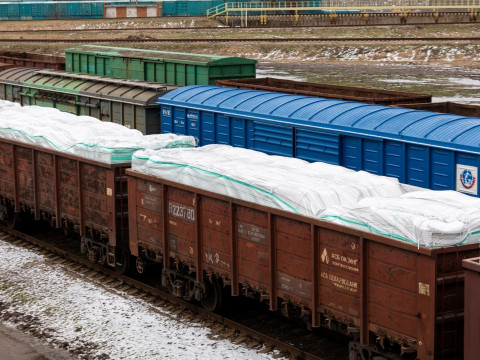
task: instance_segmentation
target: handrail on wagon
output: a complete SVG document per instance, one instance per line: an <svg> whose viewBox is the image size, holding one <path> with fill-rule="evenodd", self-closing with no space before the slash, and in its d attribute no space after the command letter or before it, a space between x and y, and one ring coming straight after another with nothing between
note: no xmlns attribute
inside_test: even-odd
<svg viewBox="0 0 480 360"><path fill-rule="evenodd" d="M437 11L443 9L463 9L474 10L480 8L480 0L320 0L322 1L315 0L311 1L261 1L230 3L224 3L207 10L207 17L213 17L221 15L236 14L244 12L255 13L275 12L284 11L318 11L333 12L341 10L346 11L351 11L353 10L369 12L387 12L403 10L426 10Z"/></svg>

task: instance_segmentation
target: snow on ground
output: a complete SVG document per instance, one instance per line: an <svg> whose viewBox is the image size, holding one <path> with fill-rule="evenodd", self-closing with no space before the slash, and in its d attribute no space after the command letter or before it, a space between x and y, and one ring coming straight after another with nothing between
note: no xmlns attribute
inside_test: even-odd
<svg viewBox="0 0 480 360"><path fill-rule="evenodd" d="M256 74L258 79L259 78L270 77L274 77L288 80L301 81L305 81L304 77L292 75L287 72L283 72L278 70L274 70L273 68L266 68L264 69L257 69Z"/></svg>
<svg viewBox="0 0 480 360"><path fill-rule="evenodd" d="M441 64L446 67L454 65L458 61L466 60L471 63L479 62L480 58L480 46L476 44L463 45L455 44L432 45L402 44L393 43L386 45L379 45L337 44L333 45L327 44L293 50L281 48L277 48L269 50L256 48L252 51L242 49L242 51L237 53L237 56L252 58L260 61L289 62L295 62L304 63L322 61L337 63L339 62L350 63L359 62L378 65L393 64L414 64L418 65L429 64Z"/></svg>
<svg viewBox="0 0 480 360"><path fill-rule="evenodd" d="M468 97L454 96L452 97L432 97L432 102L436 103L437 102L449 102L467 104L472 105L476 105L480 106L480 98L476 97Z"/></svg>
<svg viewBox="0 0 480 360"><path fill-rule="evenodd" d="M0 258L9 260L0 262L0 318L9 319L7 325L18 328L28 327L31 332L38 334L49 342L81 354L80 358L112 359L207 359L211 358L234 359L272 359L271 355L261 354L226 340L219 339L209 329L197 324L191 324L162 309L151 305L121 292L93 282L61 265L51 263L43 256L0 240Z"/></svg>
<svg viewBox="0 0 480 360"><path fill-rule="evenodd" d="M476 80L468 78L448 78L449 81L456 84L463 85L471 86L474 89L478 89L478 88L480 85L480 80Z"/></svg>
<svg viewBox="0 0 480 360"><path fill-rule="evenodd" d="M371 72L365 71L366 68L361 66L357 68L352 65L299 67L283 67L269 63L261 63L257 71L257 78L270 77L301 81L311 81L321 83L331 83L332 78L339 86L346 82L350 85L353 78L353 86L363 86L367 88L373 88L422 93L429 93L434 94L431 102L451 102L475 105L480 105L480 77L469 69L460 67L448 69L437 68L433 71L424 67L417 67L413 69L408 67L391 67L383 71L375 70Z"/></svg>

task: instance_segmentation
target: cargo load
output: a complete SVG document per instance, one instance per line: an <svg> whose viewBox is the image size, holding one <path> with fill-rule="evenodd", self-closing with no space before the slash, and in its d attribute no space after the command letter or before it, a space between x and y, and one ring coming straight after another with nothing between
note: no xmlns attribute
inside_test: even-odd
<svg viewBox="0 0 480 360"><path fill-rule="evenodd" d="M449 246L480 241L480 200L452 191L433 191L403 185L396 179L348 169L339 166L317 162L311 163L298 159L267 155L256 151L222 145L210 145L201 148L191 149L175 149L156 151L148 150L135 152L132 161L132 170L161 177L161 178L250 202L292 212L383 235L422 246L430 247Z"/></svg>
<svg viewBox="0 0 480 360"><path fill-rule="evenodd" d="M27 106L23 107L18 104L7 101L0 100L0 137L58 151L109 164L130 163L133 152L142 149L154 149L178 147L188 147L195 146L195 139L190 136L181 136L170 134L143 135L140 131L127 128L116 123L104 122L90 116L78 116L55 109L35 106Z"/></svg>

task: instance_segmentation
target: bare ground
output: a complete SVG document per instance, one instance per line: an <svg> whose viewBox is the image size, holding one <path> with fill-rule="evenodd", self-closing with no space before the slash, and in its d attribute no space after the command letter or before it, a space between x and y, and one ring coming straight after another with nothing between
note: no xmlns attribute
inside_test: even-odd
<svg viewBox="0 0 480 360"><path fill-rule="evenodd" d="M201 17L197 18L114 19L73 20L63 21L16 21L0 22L0 31L15 31L2 33L0 37L4 39L52 39L110 39L105 45L185 52L248 57L264 62L288 64L328 64L383 65L396 64L480 68L480 42L451 40L438 43L431 43L414 40L398 42L373 42L369 39L377 37L415 38L422 37L464 37L469 38L480 37L480 24L474 24L386 27L350 28L290 28L286 29L260 28L253 29L237 28L226 28L216 20ZM68 43L4 43L0 42L0 49L11 49L56 54L62 54L64 49L73 46ZM230 43L201 42L197 43L138 43L138 39L193 38L212 38L245 38L245 43L234 42ZM303 38L364 37L364 41L354 42L301 42L269 43L269 39L279 37ZM131 39L129 43L116 43L114 39ZM265 41L249 43L250 38L266 39ZM218 27L214 29L198 29L198 27ZM54 32L47 31L52 29L66 31ZM120 29L120 31L108 31L111 29ZM159 30L154 28L162 28L170 30ZM87 29L92 31L77 31Z"/></svg>

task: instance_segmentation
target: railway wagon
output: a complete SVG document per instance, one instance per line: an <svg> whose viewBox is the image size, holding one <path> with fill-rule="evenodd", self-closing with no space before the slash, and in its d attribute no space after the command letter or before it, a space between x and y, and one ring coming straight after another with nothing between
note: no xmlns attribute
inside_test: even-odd
<svg viewBox="0 0 480 360"><path fill-rule="evenodd" d="M66 233L75 232L94 245L90 247L92 260L106 263L119 269L124 265L121 254L116 254L116 250L128 244L128 209L126 193L127 186L125 172L131 163L117 164L107 164L16 141L0 138L0 220L5 221L8 226L15 227L20 220L19 214L32 214L35 220L46 220L55 228L63 228ZM98 245L102 251L96 251Z"/></svg>
<svg viewBox="0 0 480 360"><path fill-rule="evenodd" d="M423 94L367 88L307 82L265 77L267 78L228 80L219 80L215 82L217 86L231 87L236 88L243 89L262 90L266 91L311 96L361 102L374 104L389 105L414 104L420 103L422 104L431 103L432 96L428 94Z"/></svg>
<svg viewBox="0 0 480 360"><path fill-rule="evenodd" d="M412 109L423 110L445 113L454 114L463 116L474 117L480 117L480 105L465 104L452 102L438 102L434 103L428 103L406 104L402 106Z"/></svg>
<svg viewBox="0 0 480 360"><path fill-rule="evenodd" d="M0 72L7 69L14 67L14 65L5 63L1 63L0 61Z"/></svg>
<svg viewBox="0 0 480 360"><path fill-rule="evenodd" d="M57 56L41 54L25 52L13 51L0 51L0 62L11 64L15 67L19 67L21 66L28 67L45 68L59 70L65 70L65 58L62 56Z"/></svg>
<svg viewBox="0 0 480 360"><path fill-rule="evenodd" d="M157 97L179 87L170 85L102 78L86 75L73 74L57 71L52 71L27 68L14 68L0 73L0 99L7 100L25 105L35 105L47 107L51 107L77 115L88 115L104 121L116 123L139 130L144 134L160 134L160 123L158 118L159 106L156 102Z"/></svg>
<svg viewBox="0 0 480 360"><path fill-rule="evenodd" d="M464 343L465 347L465 360L472 360L477 359L480 352L480 309L478 305L478 300L480 296L480 257L469 259L463 260L463 265L465 272L465 339Z"/></svg>
<svg viewBox="0 0 480 360"><path fill-rule="evenodd" d="M50 19L101 18L103 14L103 3L98 1L30 1L16 1L14 2L4 2L0 3L0 20L46 20Z"/></svg>
<svg viewBox="0 0 480 360"><path fill-rule="evenodd" d="M181 86L190 85L214 85L216 80L240 78L255 78L257 61L243 58L159 51L90 45L83 45L65 50L66 62L66 71L84 74L91 74L123 79L129 79L164 83Z"/></svg>
<svg viewBox="0 0 480 360"><path fill-rule="evenodd" d="M39 20L62 19L86 19L103 18L104 14L104 1L88 1L80 0L78 1L6 1L0 3L0 20ZM123 0L119 0L108 3L112 5L121 5L129 4L131 1ZM136 3L140 5L155 4L157 1L151 1L137 0Z"/></svg>
<svg viewBox="0 0 480 360"><path fill-rule="evenodd" d="M68 1L20 1L5 1L0 3L0 20L36 20L59 19L72 19L101 18L105 17L104 1L95 0L91 1L86 0ZM163 9L158 16L205 16L208 9L219 5L224 4L225 0L189 0L187 1L167 1L163 2ZM117 0L108 2L108 6L127 6L132 5L130 0ZM135 5L145 6L162 2L154 0L136 0ZM132 17L126 14L122 17ZM241 2L237 0L227 2Z"/></svg>
<svg viewBox="0 0 480 360"><path fill-rule="evenodd" d="M432 111L471 117L480 117L480 106L476 105L448 102L441 102L431 103L432 95L396 91L348 86L342 86L329 84L306 82L267 77L267 78L229 80L222 80L216 81L216 86L232 87L242 89L262 90L266 91L311 96L361 102L372 104L377 104L404 107L411 109Z"/></svg>
<svg viewBox="0 0 480 360"><path fill-rule="evenodd" d="M198 299L207 309L216 310L222 301L222 287L230 289L232 295L244 295L268 302L271 310L278 310L287 315L301 318L309 325L326 327L353 337L350 346L350 359L398 359L402 358L435 359L463 359L463 306L464 274L461 260L480 254L479 244L434 248L426 248L384 236L355 230L313 218L263 206L140 172L128 169L130 251L137 259L137 269L143 272L144 260L163 262L162 282L174 295L188 299Z"/></svg>
<svg viewBox="0 0 480 360"><path fill-rule="evenodd" d="M480 136L479 119L454 115L360 103L287 94L209 86L189 86L170 92L158 100L161 108L161 133L189 134L197 138L200 146L215 143L248 148L272 154L294 157L309 161L319 161L397 178L402 183L437 190L455 190L478 197L478 168L480 164Z"/></svg>
<svg viewBox="0 0 480 360"><path fill-rule="evenodd" d="M208 10L212 8L217 6L222 5L227 2L233 3L234 2L242 2L238 0L231 1L229 0L203 0L199 1L185 0L181 1L167 1L163 2L162 16L205 16Z"/></svg>

